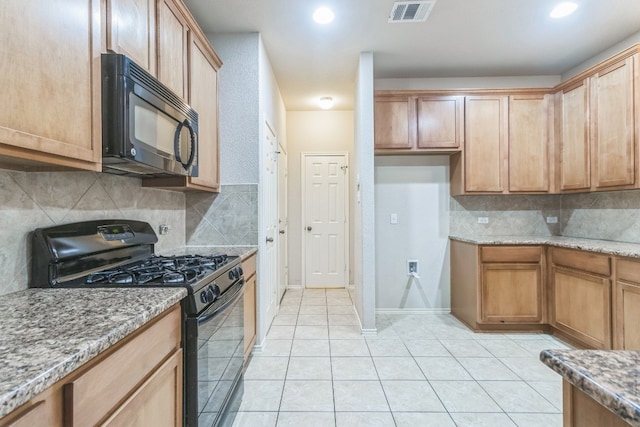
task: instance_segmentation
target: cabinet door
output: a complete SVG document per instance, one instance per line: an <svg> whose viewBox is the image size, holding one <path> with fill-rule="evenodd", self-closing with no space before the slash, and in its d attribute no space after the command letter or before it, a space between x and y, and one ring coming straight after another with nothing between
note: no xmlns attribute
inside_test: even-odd
<svg viewBox="0 0 640 427"><path fill-rule="evenodd" d="M246 359L255 341L256 333L256 277L255 273L251 278L247 279L246 283L244 299L244 349L245 359Z"/></svg>
<svg viewBox="0 0 640 427"><path fill-rule="evenodd" d="M483 323L540 323L542 319L542 277L540 264L483 264L482 269L481 298L481 319Z"/></svg>
<svg viewBox="0 0 640 427"><path fill-rule="evenodd" d="M36 162L98 171L101 167L100 52L100 0L71 0L63 2L54 2L46 0L0 1L0 21L3 25L0 38L0 85L4 102L0 103L0 154L21 159L33 169Z"/></svg>
<svg viewBox="0 0 640 427"><path fill-rule="evenodd" d="M549 162L548 149L550 141L549 111L550 105L549 99L550 95L535 95L530 96L509 96L509 125L508 148L509 163L508 167L509 187L509 192L549 192Z"/></svg>
<svg viewBox="0 0 640 427"><path fill-rule="evenodd" d="M158 5L157 42L158 56L157 65L157 75L159 80L183 99L187 101L187 70L188 26L186 21L182 14L175 5L173 0L159 0Z"/></svg>
<svg viewBox="0 0 640 427"><path fill-rule="evenodd" d="M613 336L615 349L632 350L640 350L640 262L634 259L617 259L616 266L616 276L617 280L615 284L613 310L614 333Z"/></svg>
<svg viewBox="0 0 640 427"><path fill-rule="evenodd" d="M458 96L430 96L428 97L418 97L417 102L417 148L459 148L464 135L464 125L463 121L464 109L464 97Z"/></svg>
<svg viewBox="0 0 640 427"><path fill-rule="evenodd" d="M155 0L106 0L106 12L107 50L126 55L139 65L154 75L156 74L155 33Z"/></svg>
<svg viewBox="0 0 640 427"><path fill-rule="evenodd" d="M590 347L598 349L611 349L611 323L610 319L611 289L611 281L607 278L599 277L577 271L561 268L553 266L553 326L585 344Z"/></svg>
<svg viewBox="0 0 640 427"><path fill-rule="evenodd" d="M634 71L637 58L637 54L610 66L591 77L590 108L590 115L591 121L590 132L593 146L592 167L592 182L596 189L606 189L622 186L632 186L635 182L636 159L635 154L636 137L635 132L634 109L635 88L634 81Z"/></svg>
<svg viewBox="0 0 640 427"><path fill-rule="evenodd" d="M416 134L416 101L415 97L401 96L387 97L379 96L375 98L374 114L375 148L394 149L410 149L415 146Z"/></svg>
<svg viewBox="0 0 640 427"><path fill-rule="evenodd" d="M559 190L585 190L590 188L590 151L588 135L588 102L589 90L585 80L576 86L565 89L559 97L559 136L560 140L559 149Z"/></svg>
<svg viewBox="0 0 640 427"><path fill-rule="evenodd" d="M640 350L640 284L625 283L617 280L615 289L614 324L615 324L614 331L615 348L625 350Z"/></svg>
<svg viewBox="0 0 640 427"><path fill-rule="evenodd" d="M468 96L465 100L465 148L464 152L465 162L464 178L465 182L465 192L487 192L500 193L505 190L504 180L504 173L507 157L505 139L507 135L507 96Z"/></svg>
<svg viewBox="0 0 640 427"><path fill-rule="evenodd" d="M134 426L177 427L182 425L182 351L180 348L140 386L134 392L101 426Z"/></svg>
<svg viewBox="0 0 640 427"><path fill-rule="evenodd" d="M199 134L198 153L199 175L189 179L189 183L215 190L219 189L219 151L218 128L218 83L217 70L219 65L208 51L206 43L192 32L192 39L190 45L190 76L189 80L190 90L190 105L199 113Z"/></svg>

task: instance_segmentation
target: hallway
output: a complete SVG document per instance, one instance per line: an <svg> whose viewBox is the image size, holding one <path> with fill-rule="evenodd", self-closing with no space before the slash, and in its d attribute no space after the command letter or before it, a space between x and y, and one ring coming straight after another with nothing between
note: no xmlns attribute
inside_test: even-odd
<svg viewBox="0 0 640 427"><path fill-rule="evenodd" d="M320 426L355 427L395 426L402 427L424 426L445 427L466 426L517 427L562 426L562 390L560 377L538 361L539 351L549 348L568 348L552 336L536 334L475 334L450 315L422 314L379 314L377 318L378 336L364 336L360 334L349 293L343 289L287 290L280 311L268 333L263 352L253 356L246 371L244 400L233 427L301 426L308 427Z"/></svg>

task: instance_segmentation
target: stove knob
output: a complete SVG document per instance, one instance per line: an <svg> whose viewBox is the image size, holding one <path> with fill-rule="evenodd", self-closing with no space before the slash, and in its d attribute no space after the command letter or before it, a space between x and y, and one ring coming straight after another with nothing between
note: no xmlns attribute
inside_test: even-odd
<svg viewBox="0 0 640 427"><path fill-rule="evenodd" d="M234 280L237 279L237 272L233 269L228 271L228 276L230 280Z"/></svg>
<svg viewBox="0 0 640 427"><path fill-rule="evenodd" d="M221 294L220 287L219 289L218 285L214 284L211 288L212 292L214 296L214 299L217 299Z"/></svg>
<svg viewBox="0 0 640 427"><path fill-rule="evenodd" d="M238 268L237 266L238 276L239 277L243 275L243 270L241 266L239 266Z"/></svg>
<svg viewBox="0 0 640 427"><path fill-rule="evenodd" d="M208 302L207 299L207 291L205 290L200 293L200 299L203 304L206 304Z"/></svg>

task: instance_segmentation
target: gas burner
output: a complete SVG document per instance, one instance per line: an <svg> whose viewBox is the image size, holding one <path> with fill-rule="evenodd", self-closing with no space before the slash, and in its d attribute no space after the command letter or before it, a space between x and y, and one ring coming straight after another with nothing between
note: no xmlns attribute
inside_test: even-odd
<svg viewBox="0 0 640 427"><path fill-rule="evenodd" d="M177 285L189 285L222 267L232 259L225 255L202 256L198 255L164 256L153 255L141 261L116 268L106 270L88 275L85 284L96 285L108 284L119 285L149 285L154 284Z"/></svg>

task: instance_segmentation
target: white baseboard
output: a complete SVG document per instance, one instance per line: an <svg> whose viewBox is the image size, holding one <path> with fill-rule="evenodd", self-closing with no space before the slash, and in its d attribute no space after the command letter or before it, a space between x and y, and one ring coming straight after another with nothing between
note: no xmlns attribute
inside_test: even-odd
<svg viewBox="0 0 640 427"><path fill-rule="evenodd" d="M434 314L441 315L450 314L451 310L450 308L394 308L376 308L376 314L429 314L433 315Z"/></svg>

